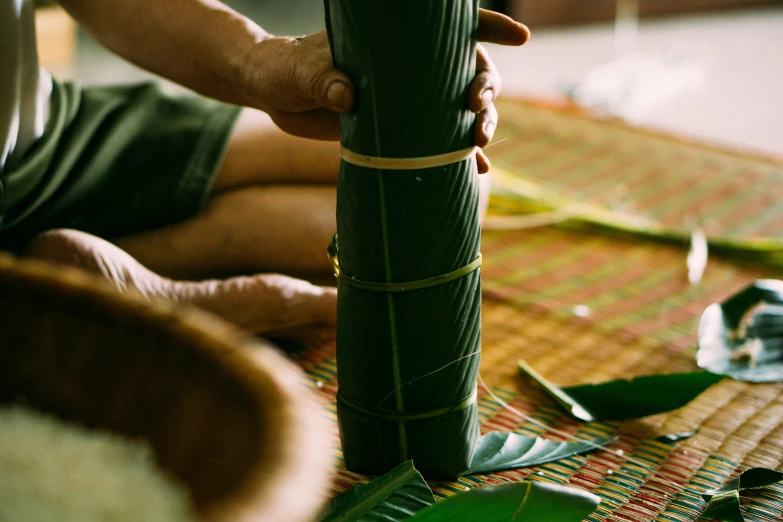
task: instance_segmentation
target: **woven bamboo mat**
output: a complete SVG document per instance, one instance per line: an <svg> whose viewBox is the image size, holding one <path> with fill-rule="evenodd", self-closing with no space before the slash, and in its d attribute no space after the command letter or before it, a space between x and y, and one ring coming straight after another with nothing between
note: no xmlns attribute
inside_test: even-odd
<svg viewBox="0 0 783 522"><path fill-rule="evenodd" d="M596 452L526 469L465 477L454 483L432 483L437 494L447 495L480 485L530 479L577 486L596 492L603 501L589 521L694 521L705 506L697 493L719 485L738 471L755 465L783 469L783 384L750 385L726 379L680 410L635 421L585 424L569 419L535 386L520 376L515 362L522 357L554 383L565 385L697 369L694 359L698 318L706 306L731 294L758 277L783 277L772 270L711 257L701 284L687 284L686 246L604 236L549 227L524 231L484 233L484 292L482 375L489 386L510 405L553 428L586 438L611 435L619 437L609 448L623 453ZM500 107L507 140L493 150L492 161L539 177L538 181L572 187L579 198L604 198L600 203L630 205L635 210L678 227L693 208L723 235L783 235L783 205L773 204L783 198L783 164L696 145L527 104L506 102ZM314 390L325 399L327 414L334 417L334 398L337 388L333 341L326 341L297 355L312 381ZM479 402L483 431L508 430L560 440L560 436L514 416L483 393ZM747 521L783 520L783 484L742 495ZM335 494L369 478L343 469L339 441L335 440L336 469L331 488ZM656 442L657 435L698 430L697 435L677 443ZM590 312L586 318L574 313L578 305ZM680 195L683 186L688 187L687 203ZM611 192L620 183L628 188Z"/></svg>

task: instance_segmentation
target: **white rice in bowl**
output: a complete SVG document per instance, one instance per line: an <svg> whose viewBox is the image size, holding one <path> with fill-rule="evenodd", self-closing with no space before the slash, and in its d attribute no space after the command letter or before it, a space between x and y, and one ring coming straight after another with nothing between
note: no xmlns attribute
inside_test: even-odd
<svg viewBox="0 0 783 522"><path fill-rule="evenodd" d="M0 407L0 522L95 522L100 521L123 522L191 522L194 518L186 490L166 475L157 465L150 447L144 443L101 431L94 431L20 406Z"/></svg>

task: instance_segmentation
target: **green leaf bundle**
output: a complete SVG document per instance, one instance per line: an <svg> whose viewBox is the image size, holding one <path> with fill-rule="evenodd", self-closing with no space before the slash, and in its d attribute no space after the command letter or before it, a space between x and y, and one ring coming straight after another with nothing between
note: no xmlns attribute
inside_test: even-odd
<svg viewBox="0 0 783 522"><path fill-rule="evenodd" d="M448 282L433 285L433 279L475 264L479 257L478 181L474 157L444 166L413 170L381 170L342 161L338 182L337 220L340 267L337 328L338 414L342 445L348 470L382 473L411 458L425 476L455 478L468 468L479 432L475 395L479 361L481 296L479 269L471 270ZM470 148L474 118L467 108L467 90L474 76L478 0L326 0L327 22L335 65L351 77L357 91L354 108L341 116L342 146L355 154L383 158L422 158ZM414 290L398 283L429 280L429 284ZM359 287L353 281L375 284L377 288ZM377 289L391 283L393 290Z"/></svg>

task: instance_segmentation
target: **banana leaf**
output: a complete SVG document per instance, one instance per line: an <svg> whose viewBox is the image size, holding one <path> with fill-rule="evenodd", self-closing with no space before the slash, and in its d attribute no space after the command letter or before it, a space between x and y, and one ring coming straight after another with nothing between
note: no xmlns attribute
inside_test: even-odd
<svg viewBox="0 0 783 522"><path fill-rule="evenodd" d="M767 279L756 281L720 304L714 303L705 310L699 322L699 348L695 358L699 366L712 373L728 376L739 381L758 382L783 382L783 281Z"/></svg>
<svg viewBox="0 0 783 522"><path fill-rule="evenodd" d="M409 518L419 511L435 503L435 499L431 490L411 461L407 461L386 474L365 484L359 484L335 497L326 505L318 522L378 522L401 521Z"/></svg>
<svg viewBox="0 0 783 522"><path fill-rule="evenodd" d="M498 522L577 522L582 521L591 514L600 503L600 497L590 492L580 489L541 482L522 482L477 488L447 498L420 511L406 521L413 522L442 522L465 521Z"/></svg>
<svg viewBox="0 0 783 522"><path fill-rule="evenodd" d="M479 433L475 396L480 347L480 271L476 269L446 283L411 290L383 291L356 287L351 281L385 284L418 281L449 274L470 265L479 258L478 181L474 157L445 166L413 170L381 170L342 161L338 180L337 219L339 258L337 342L339 428L347 468L357 472L382 473L411 458L424 476L456 478L468 468ZM355 107L341 116L342 145L355 154L384 158L422 158L461 150L471 146L474 117L467 109L467 90L474 76L478 0L326 0L327 23L335 66L350 76L356 88Z"/></svg>
<svg viewBox="0 0 783 522"><path fill-rule="evenodd" d="M568 442L547 440L542 438L525 436L517 433L497 432L490 432L480 438L469 469L466 474L484 473L535 466L592 451L605 446L616 439L616 437L600 438L589 441Z"/></svg>
<svg viewBox="0 0 783 522"><path fill-rule="evenodd" d="M553 385L525 362L520 360L518 364L521 371L533 379L565 410L578 419L586 422L601 421L614 421L634 419L670 411L684 406L711 386L722 380L723 376L707 372L676 373L636 377L628 380L623 379L594 384L587 384L561 388Z"/></svg>

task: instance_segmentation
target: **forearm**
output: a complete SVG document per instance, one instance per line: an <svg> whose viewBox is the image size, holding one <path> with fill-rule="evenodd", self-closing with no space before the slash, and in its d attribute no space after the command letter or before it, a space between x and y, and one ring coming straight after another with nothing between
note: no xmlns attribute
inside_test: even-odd
<svg viewBox="0 0 783 522"><path fill-rule="evenodd" d="M245 89L245 66L247 56L259 42L271 37L254 23L216 0L59 0L63 7L90 33L106 47L141 67L208 96L232 103L243 105L249 104Z"/></svg>

